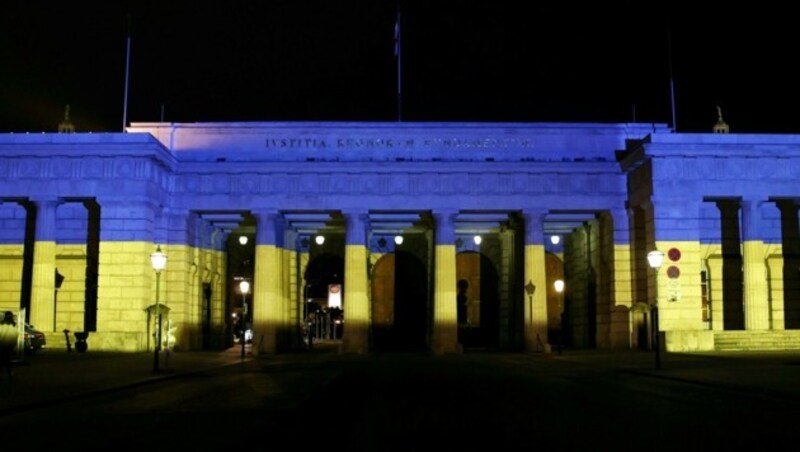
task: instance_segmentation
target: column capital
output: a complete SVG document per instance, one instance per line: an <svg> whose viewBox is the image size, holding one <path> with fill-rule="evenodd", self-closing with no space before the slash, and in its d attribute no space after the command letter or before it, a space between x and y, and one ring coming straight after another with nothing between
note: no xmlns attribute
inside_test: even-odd
<svg viewBox="0 0 800 452"><path fill-rule="evenodd" d="M543 221L549 212L547 209L523 209L520 214L526 222L531 221Z"/></svg>
<svg viewBox="0 0 800 452"><path fill-rule="evenodd" d="M454 219L458 216L459 212L457 209L437 209L431 211L431 215L436 219L441 218L450 218Z"/></svg>
<svg viewBox="0 0 800 452"><path fill-rule="evenodd" d="M57 207L64 201L60 198L54 197L44 197L31 200L35 208L36 214L35 241L56 241L56 213Z"/></svg>
<svg viewBox="0 0 800 452"><path fill-rule="evenodd" d="M524 221L525 231L525 245L544 245L545 241L544 234L544 221L548 212L545 210L522 210L522 216Z"/></svg>
<svg viewBox="0 0 800 452"><path fill-rule="evenodd" d="M268 245L281 246L283 229L283 216L276 210L264 210L251 213L256 221L256 245Z"/></svg>
<svg viewBox="0 0 800 452"><path fill-rule="evenodd" d="M57 205L63 203L64 199L60 197L54 196L37 196L35 197L30 197L29 200L37 205Z"/></svg>
<svg viewBox="0 0 800 452"><path fill-rule="evenodd" d="M349 210L341 211L345 221L345 241L347 245L359 245L366 246L367 240L367 231L369 220L369 215L367 211L362 209L354 210Z"/></svg>
<svg viewBox="0 0 800 452"><path fill-rule="evenodd" d="M251 214L256 220L257 223L261 223L264 222L268 223L276 221L283 216L278 210L268 209L270 210L262 210L252 211Z"/></svg>
<svg viewBox="0 0 800 452"><path fill-rule="evenodd" d="M341 210L340 212L343 217L345 221L346 225L356 224L359 222L367 223L369 220L369 215L368 211L361 209L348 209L346 210Z"/></svg>
<svg viewBox="0 0 800 452"><path fill-rule="evenodd" d="M436 241L435 241L437 245L451 245L455 243L455 220L459 213L455 210L438 210L430 212L434 222Z"/></svg>

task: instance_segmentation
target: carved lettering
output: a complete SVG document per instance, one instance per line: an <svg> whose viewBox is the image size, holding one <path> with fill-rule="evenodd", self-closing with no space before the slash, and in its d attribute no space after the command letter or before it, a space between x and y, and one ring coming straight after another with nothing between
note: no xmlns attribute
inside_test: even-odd
<svg viewBox="0 0 800 452"><path fill-rule="evenodd" d="M458 148L492 148L490 149L501 148L518 147L525 148L534 148L533 142L527 139L505 138L482 138L470 139L448 138L434 138L424 140L423 145L433 147Z"/></svg>
<svg viewBox="0 0 800 452"><path fill-rule="evenodd" d="M327 143L324 139L310 138L267 138L265 144L267 148L309 148L313 149L320 148L327 148Z"/></svg>
<svg viewBox="0 0 800 452"><path fill-rule="evenodd" d="M533 140L522 138L428 138L417 140L413 138L351 138L331 138L331 145L338 148L361 149L380 149L425 147L430 148L498 149L511 148L535 148ZM307 138L286 137L282 138L266 138L265 147L269 149L317 149L330 147L327 140L320 138Z"/></svg>

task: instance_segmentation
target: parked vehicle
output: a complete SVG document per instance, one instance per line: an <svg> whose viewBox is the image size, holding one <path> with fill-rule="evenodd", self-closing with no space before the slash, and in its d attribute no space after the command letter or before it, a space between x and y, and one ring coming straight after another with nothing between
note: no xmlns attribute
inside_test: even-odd
<svg viewBox="0 0 800 452"><path fill-rule="evenodd" d="M26 351L30 353L36 353L42 349L46 348L46 338L43 332L36 330L33 326L26 323L25 326L24 342Z"/></svg>

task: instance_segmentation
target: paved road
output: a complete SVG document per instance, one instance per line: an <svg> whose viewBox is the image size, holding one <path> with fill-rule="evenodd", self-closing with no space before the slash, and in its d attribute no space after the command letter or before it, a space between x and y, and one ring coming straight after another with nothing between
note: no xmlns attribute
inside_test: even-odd
<svg viewBox="0 0 800 452"><path fill-rule="evenodd" d="M556 447L602 446L625 450L690 448L737 449L794 440L796 419L800 413L800 354L664 355L662 369L654 369L653 354L642 352L566 351L562 356L503 353L473 352L449 356L395 353L366 356L344 356L322 346L312 352L240 360L239 350L173 354L165 372L153 374L150 354L70 354L51 351L30 359L29 365L19 367L14 380L0 380L0 430L18 432L19 446L77 449L78 443L92 449L104 447L165 446L186 448L237 447L247 444L250 450L274 450L278 442L307 450L391 451L436 448L440 450L503 450L525 444Z"/></svg>

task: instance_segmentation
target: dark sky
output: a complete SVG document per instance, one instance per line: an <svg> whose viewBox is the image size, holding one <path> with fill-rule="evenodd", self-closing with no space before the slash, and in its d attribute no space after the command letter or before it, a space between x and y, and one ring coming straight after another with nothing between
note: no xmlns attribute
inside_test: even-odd
<svg viewBox="0 0 800 452"><path fill-rule="evenodd" d="M402 3L402 121L616 122L645 121L671 124L670 54L678 131L709 132L717 118L717 104L734 133L800 133L800 117L792 110L800 101L800 71L797 60L800 31L793 12L768 2L749 3L740 9L725 1L700 7L658 2L571 2L421 0ZM123 119L128 15L132 23L127 122L160 121L163 109L164 120L178 122L223 121L397 121L397 69L393 46L396 1L219 1L216 7L204 7L200 1L122 2L55 2L10 0L4 3L0 23L0 131L55 131L68 103L77 131L120 131Z"/></svg>

